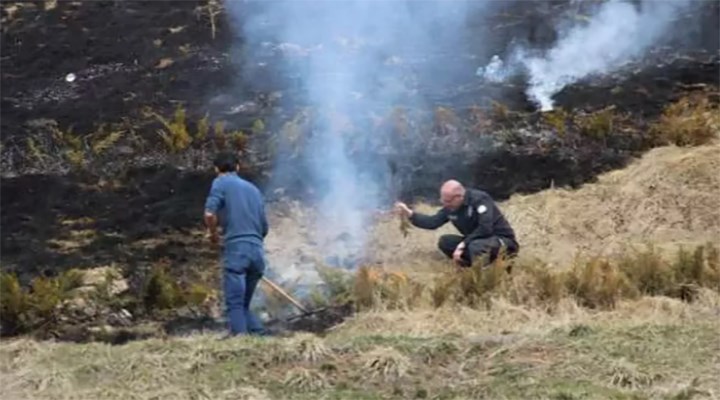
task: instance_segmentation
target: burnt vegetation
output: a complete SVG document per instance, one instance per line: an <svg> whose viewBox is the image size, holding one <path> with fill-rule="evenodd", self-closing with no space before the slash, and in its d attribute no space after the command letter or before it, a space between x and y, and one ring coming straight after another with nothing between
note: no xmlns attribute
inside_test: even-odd
<svg viewBox="0 0 720 400"><path fill-rule="evenodd" d="M280 90L290 78L260 70L264 90L250 89L239 77L246 73L233 59L233 39L221 1L165 2L2 2L2 136L0 154L2 169L2 270L0 294L3 334L35 333L47 336L93 339L89 333L64 333L62 327L74 324L88 330L99 323L117 328L148 321L213 315L218 278L203 272L214 255L196 233L203 198L212 177L208 161L217 150L234 150L242 156L243 174L262 186L269 182L277 159L294 159L302 147L312 145L312 127L321 112L303 107L293 89ZM627 67L632 72L574 84L557 95L557 109L541 114L524 96L524 83L497 84L477 81L419 94L433 106L420 109L413 100L352 119L363 123L344 127L343 135L374 140L350 142L351 157L388 164L400 198L434 197L438 181L453 176L471 185L479 184L500 201L515 193L530 193L553 185L574 187L593 180L598 173L624 165L630 158L658 145L698 146L715 140L720 126L717 43L711 38L694 47L675 46ZM332 307L351 304L354 310L407 309L423 304L489 307L498 295L518 304L541 304L550 308L568 297L589 308L611 308L620 300L644 294L670 296L692 301L701 288L719 289L718 252L712 245L679 251L675 261L667 261L650 249L615 260L597 259L573 266L566 272L551 272L540 265L515 265L511 274L501 262L489 269L443 274L430 286L403 274L367 266L350 276L329 268L319 271L328 290L312 294L314 305ZM499 43L483 43L489 53L501 52L508 37L517 37L545 47L553 40L551 21L544 21L543 12L521 1L485 24ZM375 355L361 365L367 373L395 379L406 373L405 360L396 354ZM282 194L303 199L308 191L302 161L283 181ZM309 390L327 384L312 371L289 370L285 385ZM121 266L114 274L88 286L81 278L87 271L112 262ZM700 30L717 25L717 5L708 1ZM130 287L114 293L113 283L125 279Z"/></svg>

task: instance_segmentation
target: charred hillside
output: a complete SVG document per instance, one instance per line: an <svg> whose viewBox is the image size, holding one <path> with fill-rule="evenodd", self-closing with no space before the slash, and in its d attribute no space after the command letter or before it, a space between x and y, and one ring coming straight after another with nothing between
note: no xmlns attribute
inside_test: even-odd
<svg viewBox="0 0 720 400"><path fill-rule="evenodd" d="M313 188L306 180L308 161L299 156L304 148L313 145L312 122L321 112L303 103L303 89L283 59L301 59L307 48L292 44L272 43L264 56L250 59L245 36L234 28L221 1L143 2L139 1L37 2L2 2L2 136L2 251L4 264L22 269L42 270L47 267L96 264L114 260L131 265L169 256L183 263L195 252L178 242L175 247L134 249L121 243L167 234L181 234L199 224L200 207L211 178L207 160L218 149L234 149L242 155L246 175L264 187L269 196L311 197ZM571 14L581 21L595 2L507 2L489 14L467 16L461 52L442 51L404 59L388 53L373 73L380 82L385 75L408 77L392 107L381 103L338 132L348 137L350 159L385 166L387 174L367 176L393 188L392 197L434 197L438 181L451 176L483 188L501 200L517 192L532 192L551 186L580 185L604 171L624 165L628 159L665 140L653 126L670 104L697 93L710 109L717 103L718 71L718 3L707 1L676 16L674 25L694 27L653 46L651 50L608 75L586 77L567 86L555 96L555 111L542 113L527 97L527 77L521 73L503 82L486 81L475 74L496 55L507 60L511 43L523 43L540 50L551 48L559 39L563 22ZM102 232L100 237L69 247L51 241L78 227ZM276 170L279 160L293 168ZM249 4L238 19L254 12Z"/></svg>

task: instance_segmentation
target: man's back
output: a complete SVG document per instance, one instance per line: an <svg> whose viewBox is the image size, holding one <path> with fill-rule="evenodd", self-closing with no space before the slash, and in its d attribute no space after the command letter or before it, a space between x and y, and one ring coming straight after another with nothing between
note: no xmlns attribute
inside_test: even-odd
<svg viewBox="0 0 720 400"><path fill-rule="evenodd" d="M237 242L249 242L261 245L268 232L268 225L265 213L264 200L259 190L251 183L241 178L235 173L227 173L219 176L214 179L210 193L206 202L206 209L216 212L219 218L219 222L223 229L225 244Z"/></svg>

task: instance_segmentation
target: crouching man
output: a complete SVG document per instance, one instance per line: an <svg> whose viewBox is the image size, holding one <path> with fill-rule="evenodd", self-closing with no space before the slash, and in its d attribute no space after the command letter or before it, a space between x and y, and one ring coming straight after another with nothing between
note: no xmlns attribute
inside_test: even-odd
<svg viewBox="0 0 720 400"><path fill-rule="evenodd" d="M446 222L451 221L455 227L462 235L443 235L439 240L438 247L447 257L452 258L459 266L468 267L479 261L485 265L495 262L502 246L507 256L515 255L519 250L519 245L516 240L514 231L491 197L484 191L472 189L466 189L460 182L453 180L448 180L441 186L440 195L443 207L433 215L426 215L413 211L405 204L401 202L396 203L395 207L397 212L406 216L413 225L419 228L432 230L443 226Z"/></svg>
<svg viewBox="0 0 720 400"><path fill-rule="evenodd" d="M217 175L213 182L205 204L204 220L207 227L210 240L214 244L219 244L218 224L222 227L223 237L223 287L227 317L229 321L230 336L242 334L261 334L263 329L261 322L249 309L252 298L265 269L263 244L269 229L266 217L263 196L253 184L241 178L237 173L239 165L238 159L231 153L218 154L214 162Z"/></svg>

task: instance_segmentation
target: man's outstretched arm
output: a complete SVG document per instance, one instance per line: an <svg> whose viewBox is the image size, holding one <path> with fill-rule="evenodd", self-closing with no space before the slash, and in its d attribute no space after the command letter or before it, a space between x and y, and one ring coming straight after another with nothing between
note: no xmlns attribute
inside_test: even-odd
<svg viewBox="0 0 720 400"><path fill-rule="evenodd" d="M396 210L402 215L407 216L410 223L419 228L432 230L440 227L448 221L448 217L446 212L444 209L440 209L435 215L428 215L416 212L412 210L403 202L397 202L395 205Z"/></svg>
<svg viewBox="0 0 720 400"><path fill-rule="evenodd" d="M424 229L433 230L438 228L445 224L448 220L447 214L444 209L440 209L436 214L432 215L428 215L416 212L412 212L408 220L415 226L419 228Z"/></svg>

